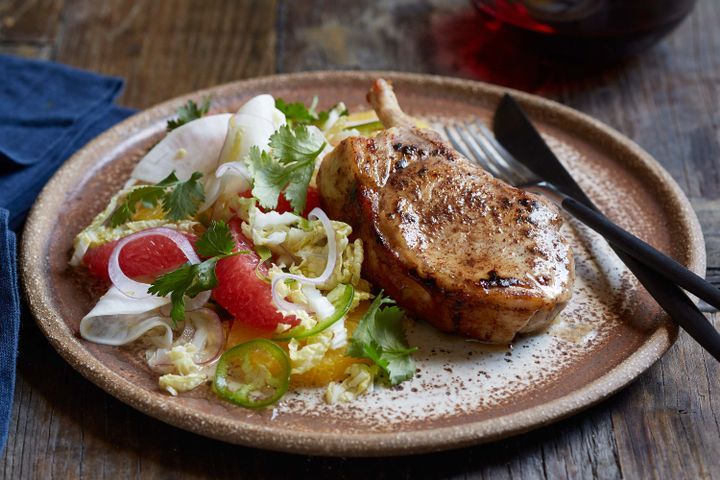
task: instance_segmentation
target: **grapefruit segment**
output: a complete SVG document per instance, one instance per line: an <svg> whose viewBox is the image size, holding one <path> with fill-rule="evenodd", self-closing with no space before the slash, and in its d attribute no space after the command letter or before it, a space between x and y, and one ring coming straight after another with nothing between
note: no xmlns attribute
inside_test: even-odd
<svg viewBox="0 0 720 480"><path fill-rule="evenodd" d="M289 316L284 318L277 310L272 300L271 285L260 279L256 273L256 268L262 276L268 276L268 269L264 264L260 264L260 257L254 252L252 242L241 233L239 218L235 217L228 222L236 243L235 251L242 250L250 250L250 254L241 254L219 260L215 268L215 272L218 283L213 292L213 298L239 322L250 327L267 330L275 329L279 323L295 325L299 322L297 318Z"/></svg>
<svg viewBox="0 0 720 480"><path fill-rule="evenodd" d="M153 279L162 274L173 270L185 263L187 259L180 249L168 238L161 235L152 235L129 242L120 253L119 261L121 269L128 277L139 281ZM116 245L120 239L89 249L83 258L83 262L87 267L91 274L101 279L109 281L108 268L109 259ZM193 246L197 238L194 234L184 233Z"/></svg>

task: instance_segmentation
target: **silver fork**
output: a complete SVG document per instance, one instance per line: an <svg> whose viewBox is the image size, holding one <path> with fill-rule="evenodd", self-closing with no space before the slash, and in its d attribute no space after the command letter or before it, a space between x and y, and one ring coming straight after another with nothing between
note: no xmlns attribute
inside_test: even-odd
<svg viewBox="0 0 720 480"><path fill-rule="evenodd" d="M628 254L651 269L720 310L720 291L712 285L674 260L612 222L601 213L586 206L561 192L551 184L543 180L517 160L495 140L494 136L480 120L469 123L458 123L442 125L444 130L455 149L496 177L522 189L543 195L605 238L612 245Z"/></svg>

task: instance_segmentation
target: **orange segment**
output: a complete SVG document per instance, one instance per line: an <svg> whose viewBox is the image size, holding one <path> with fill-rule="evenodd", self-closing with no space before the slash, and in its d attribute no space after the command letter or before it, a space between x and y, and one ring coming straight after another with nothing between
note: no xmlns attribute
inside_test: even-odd
<svg viewBox="0 0 720 480"><path fill-rule="evenodd" d="M299 387L323 387L334 381L338 382L344 380L346 376L345 372L348 367L355 363L362 363L372 365L371 361L367 359L361 359L345 356L346 347L327 352L320 363L303 374L291 376L291 385ZM349 314L345 322L348 333L348 338L352 335L360 320L367 310L371 302L364 301L358 307Z"/></svg>
<svg viewBox="0 0 720 480"><path fill-rule="evenodd" d="M228 336L226 344L226 350L240 344L256 338L271 338L274 333L273 331L265 329L259 329L255 328L236 320L233 320Z"/></svg>
<svg viewBox="0 0 720 480"><path fill-rule="evenodd" d="M359 359L345 356L345 347L327 352L319 364L303 374L291 376L291 383L293 386L312 387L323 387L334 381L340 381L344 380L346 376L345 372L348 367L355 363L365 363L370 364L371 362L365 359Z"/></svg>

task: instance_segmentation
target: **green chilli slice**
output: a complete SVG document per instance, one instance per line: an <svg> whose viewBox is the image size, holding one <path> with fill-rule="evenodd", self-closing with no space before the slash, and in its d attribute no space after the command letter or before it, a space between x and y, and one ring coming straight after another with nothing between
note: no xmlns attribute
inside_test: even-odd
<svg viewBox="0 0 720 480"><path fill-rule="evenodd" d="M291 365L289 357L285 350L275 343L267 339L259 338L238 345L224 352L218 362L213 382L213 389L218 396L237 405L247 408L262 408L277 402L287 391L289 384L291 369Z"/></svg>
<svg viewBox="0 0 720 480"><path fill-rule="evenodd" d="M344 290L340 296L332 305L336 308L331 316L319 322L313 327L309 329L305 329L301 327L296 327L272 338L276 341L288 341L292 339L300 340L317 334L325 330L333 325L347 314L353 302L354 296L354 287L350 284L344 284Z"/></svg>

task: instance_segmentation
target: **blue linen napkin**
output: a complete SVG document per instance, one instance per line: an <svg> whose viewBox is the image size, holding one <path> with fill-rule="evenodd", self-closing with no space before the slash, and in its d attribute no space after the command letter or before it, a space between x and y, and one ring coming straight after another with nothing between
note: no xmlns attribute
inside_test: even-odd
<svg viewBox="0 0 720 480"><path fill-rule="evenodd" d="M0 207L10 210L9 228L18 230L34 200L44 185L64 161L88 141L117 122L131 115L134 111L111 104L122 90L123 79L99 75L55 63L23 59L0 55L0 154Z"/></svg>
<svg viewBox="0 0 720 480"><path fill-rule="evenodd" d="M15 364L19 331L20 304L17 280L16 253L16 239L14 233L8 230L8 211L0 208L0 452L5 444L12 411L12 401L15 383Z"/></svg>
<svg viewBox="0 0 720 480"><path fill-rule="evenodd" d="M59 64L0 55L0 452L6 443L12 408L21 306L18 285L15 234L21 227L29 209L42 188L56 170L77 150L93 138L116 123L131 115L135 111L112 104L124 86L122 79L95 74Z"/></svg>

